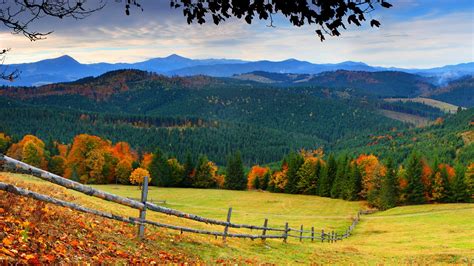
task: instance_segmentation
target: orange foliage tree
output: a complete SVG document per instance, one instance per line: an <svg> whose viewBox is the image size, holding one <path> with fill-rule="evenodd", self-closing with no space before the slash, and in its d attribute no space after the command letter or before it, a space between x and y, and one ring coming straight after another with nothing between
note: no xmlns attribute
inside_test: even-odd
<svg viewBox="0 0 474 266"><path fill-rule="evenodd" d="M408 186L408 180L406 176L406 170L403 166L401 164L397 172L397 176L399 188L400 193L399 194L399 202L405 202L406 196L406 190Z"/></svg>
<svg viewBox="0 0 474 266"><path fill-rule="evenodd" d="M44 142L35 136L31 135L25 135L22 140L17 143L13 144L8 150L7 155L14 158L34 166L39 167L43 169L47 169L47 161L45 157L45 146Z"/></svg>
<svg viewBox="0 0 474 266"><path fill-rule="evenodd" d="M143 154L142 160L140 164L141 167L149 170L149 167L153 159L153 154L151 153L147 153Z"/></svg>
<svg viewBox="0 0 474 266"><path fill-rule="evenodd" d="M78 176L79 180L84 183L105 183L109 182L114 173L114 168L116 161L112 155L111 147L111 143L98 137L85 134L75 136L71 149L68 154L65 175L68 179L74 176Z"/></svg>
<svg viewBox="0 0 474 266"><path fill-rule="evenodd" d="M421 175L422 182L424 186L424 194L426 201L431 201L432 199L432 185L433 179L432 181L433 171L426 161L427 160L422 160L422 177Z"/></svg>
<svg viewBox="0 0 474 266"><path fill-rule="evenodd" d="M369 193L373 190L378 188L380 185L380 178L385 175L385 167L379 162L378 158L374 155L369 155L361 154L355 161L360 170L362 178L362 184L361 197L366 198Z"/></svg>
<svg viewBox="0 0 474 266"><path fill-rule="evenodd" d="M287 171L288 173L288 165L287 163L283 163L281 171L275 171L271 177L269 183L270 190L273 190L277 192L282 191L284 190L288 182Z"/></svg>
<svg viewBox="0 0 474 266"><path fill-rule="evenodd" d="M264 178L264 176L271 170L267 167L262 167L258 165L256 165L252 167L248 174L248 180L247 185L248 189L256 189L255 184L258 182L260 189Z"/></svg>
<svg viewBox="0 0 474 266"><path fill-rule="evenodd" d="M449 165L445 164L438 164L438 170L435 175L433 182L432 189L432 200L440 202L447 201L447 197L449 197L450 189L450 183L453 179L455 175L455 169Z"/></svg>
<svg viewBox="0 0 474 266"><path fill-rule="evenodd" d="M467 168L465 175L465 181L467 188L469 194L472 200L473 199L474 201L474 163L471 163Z"/></svg>

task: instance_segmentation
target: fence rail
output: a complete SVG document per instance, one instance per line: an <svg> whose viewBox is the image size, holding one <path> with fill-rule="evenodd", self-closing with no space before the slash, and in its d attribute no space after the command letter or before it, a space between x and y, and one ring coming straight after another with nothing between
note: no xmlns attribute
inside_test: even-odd
<svg viewBox="0 0 474 266"><path fill-rule="evenodd" d="M157 227L180 231L181 233L186 232L209 235L217 237L222 237L225 243L226 237L257 239L282 239L286 243L288 238L297 238L301 241L305 239L317 240L323 242L335 242L349 237L360 219L360 215L371 213L367 211L359 211L351 224L344 233L330 232L316 232L313 227L309 230L304 230L303 225L298 229L289 227L287 222L284 228L280 228L268 227L268 219L265 219L263 226L231 223L232 208L229 209L226 221L217 220L203 217L160 206L147 201L147 184L143 186L142 197L141 201L131 198L123 197L96 189L62 177L32 166L4 155L0 153L0 164L7 168L23 171L47 181L88 195L136 209L140 211L140 218L118 216L114 214L84 207L71 202L65 201L24 189L8 184L0 182L0 190L18 195L27 197L102 217L128 223L139 225L139 238L143 238L144 229L144 225L147 224ZM166 224L148 220L145 219L147 210L191 220L202 223L221 226L225 227L223 231L214 231L198 229L175 225ZM228 228L240 228L263 231L261 235L230 233ZM280 232L283 234L268 234L268 231ZM290 232L300 233L298 235L290 234Z"/></svg>

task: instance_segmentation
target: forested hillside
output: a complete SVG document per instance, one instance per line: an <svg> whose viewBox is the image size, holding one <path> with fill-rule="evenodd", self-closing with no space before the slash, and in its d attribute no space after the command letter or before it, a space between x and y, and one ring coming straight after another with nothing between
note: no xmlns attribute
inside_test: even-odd
<svg viewBox="0 0 474 266"><path fill-rule="evenodd" d="M373 83L373 88L366 87L364 92L357 88L334 88L310 85L286 86L265 84L252 81L201 76L187 77L168 77L136 70L121 70L110 72L96 78L87 78L68 83L61 83L35 87L0 87L0 129L17 139L26 134L34 134L44 139L54 139L65 143L77 134L86 133L96 135L115 141L127 141L140 152L151 152L156 147L161 147L166 152L182 159L188 151L194 154L205 154L219 164L225 164L225 156L240 149L245 164L276 162L291 150L323 148L327 152L346 151L350 153L371 152L383 155L390 152L398 163L402 161L414 145L430 152L429 156L454 160L458 155L463 158L467 156L469 148L461 146L461 130L467 130L468 122L454 126L447 126L453 118L441 119L433 126L421 129L409 129L406 124L384 117L379 110L388 110L422 117L433 120L446 115L440 110L420 103L402 102L387 102L377 99L380 92L377 88L393 88L401 76L400 90L423 90L427 85L410 74L382 72L374 73L338 71L320 74L331 78L324 81L338 87L338 80L348 86L348 79L353 85ZM284 79L280 74L267 74L268 79L274 76ZM469 120L469 111L461 113ZM434 141L434 135L446 142ZM410 88L408 84L410 79L415 81ZM372 95L368 91L376 91Z"/></svg>
<svg viewBox="0 0 474 266"><path fill-rule="evenodd" d="M373 134L366 138L357 137L350 139L346 139L336 144L335 150L345 151L350 154L364 153L369 154L375 154L384 157L390 156L397 162L403 162L413 150L423 151L425 155L430 161L451 162L456 160L463 163L467 163L472 162L474 155L474 108L470 108L459 112L444 119L439 117L433 125L427 127L387 132L381 135Z"/></svg>
<svg viewBox="0 0 474 266"><path fill-rule="evenodd" d="M220 164L225 155L237 149L242 151L246 162L266 163L277 160L289 150L302 148L329 147L330 143L362 134L387 131L394 127L403 128L403 124L384 117L377 113L377 104L362 98L352 97L350 93L334 92L323 94L320 88L293 88L269 87L258 83L237 81L233 79L219 79L200 76L185 78L176 77L170 78L140 71L126 70L111 72L97 78L88 78L69 83L54 84L35 88L6 88L0 89L3 100L18 108L12 108L4 103L1 108L3 129L13 135L23 135L27 133L34 133L43 138L51 137L60 140L66 140L77 134L86 132L103 136L113 140L127 140L140 150L151 151L153 146L165 146L166 151L182 157L187 150L198 153L205 153ZM100 112L105 117L111 117L110 113L121 114L111 118L88 119ZM155 122L161 120L177 120L169 126ZM198 121L191 126L185 123L189 120Z"/></svg>
<svg viewBox="0 0 474 266"><path fill-rule="evenodd" d="M340 89L352 88L358 93L380 97L412 97L424 93L428 93L435 89L435 85L431 84L429 78L403 72L393 71L366 72L362 71L355 71L337 70L339 71L325 72L318 74L298 74L272 73L260 71L234 76L234 78L242 80L250 80L267 83L277 84L285 86L316 86L325 88Z"/></svg>
<svg viewBox="0 0 474 266"><path fill-rule="evenodd" d="M426 95L436 99L457 105L469 108L470 107L474 107L474 76L470 75L451 82L445 86L438 89Z"/></svg>

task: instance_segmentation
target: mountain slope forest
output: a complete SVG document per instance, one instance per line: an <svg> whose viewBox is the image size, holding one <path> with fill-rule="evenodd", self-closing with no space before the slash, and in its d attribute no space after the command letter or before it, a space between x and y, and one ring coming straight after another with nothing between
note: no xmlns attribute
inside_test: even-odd
<svg viewBox="0 0 474 266"><path fill-rule="evenodd" d="M72 82L51 84L38 87L0 87L0 130L18 139L27 134L33 134L41 138L69 142L75 135L86 133L100 136L113 141L126 141L141 153L150 152L160 146L165 152L182 159L187 152L208 155L210 159L222 165L227 155L240 149L245 164L263 164L277 161L292 150L322 148L327 152L373 152L381 155L389 153L399 162L406 156L414 137L421 133L431 137L435 132L450 142L456 142L455 146L445 146L438 142L427 139L432 155L448 161L454 160L465 153L461 135L463 131L469 130L469 116L473 110L465 111L463 124L449 125L450 118L446 118L446 125L442 123L421 129L412 129L411 125L385 117L381 111L386 110L419 116L432 120L446 115L440 110L420 103L406 102L388 102L381 100L380 96L411 96L428 91L433 91L434 87L418 76L399 72L379 72L375 73L339 71L319 75L294 84L271 84L233 78L216 78L204 76L180 77L168 77L138 70L118 70L96 77L85 78ZM389 135L407 145L397 149L382 145L383 141L373 141ZM260 73L268 78L282 77L278 74ZM403 83L395 82L402 77Z"/></svg>

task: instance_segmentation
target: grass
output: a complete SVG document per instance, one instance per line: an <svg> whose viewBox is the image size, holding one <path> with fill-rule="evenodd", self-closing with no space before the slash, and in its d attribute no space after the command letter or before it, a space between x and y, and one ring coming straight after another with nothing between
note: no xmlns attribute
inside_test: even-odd
<svg viewBox="0 0 474 266"><path fill-rule="evenodd" d="M381 110L381 113L387 117L400 121L412 124L419 127L423 127L428 125L430 123L430 119L421 116L415 115L399 112L387 110Z"/></svg>
<svg viewBox="0 0 474 266"><path fill-rule="evenodd" d="M448 103L441 101L428 98L418 97L414 97L416 98L388 98L384 101L391 102L401 101L404 102L408 101L412 102L416 102L420 103L440 109L443 111L447 113L453 113L457 112L457 110L458 106Z"/></svg>
<svg viewBox="0 0 474 266"><path fill-rule="evenodd" d="M229 239L225 246L221 240L213 237L185 233L181 237L178 232L147 227L147 236L158 232L165 232L167 236L160 240L162 247L190 254L196 254L205 261L215 262L219 259L248 263L263 262L282 264L304 263L361 264L399 264L415 263L424 264L447 263L474 263L474 208L474 204L441 204L399 207L386 211L363 216L353 235L348 239L331 244L305 241L301 243L296 239L290 239L286 245L281 240L255 241L240 239ZM164 188L151 187L148 199L159 200L167 200L167 207L207 217L225 220L228 207L233 206L232 222L261 225L264 218L268 218L270 227L282 227L287 220L291 227L298 227L301 223L306 228L313 226L318 229L332 230L345 228L350 224L352 215L364 206L364 202L350 202L311 196L279 194L260 192L213 190ZM109 211L126 216L137 216L138 211L86 196L76 192L69 192L76 196L83 205ZM222 227L208 226L190 221L155 213L147 212L147 218L159 222L211 229L222 230ZM141 192L134 186L95 185L96 188L124 196L138 198ZM27 175L5 174L15 178L20 178L29 182L43 182ZM248 231L231 230L231 232L250 232Z"/></svg>

